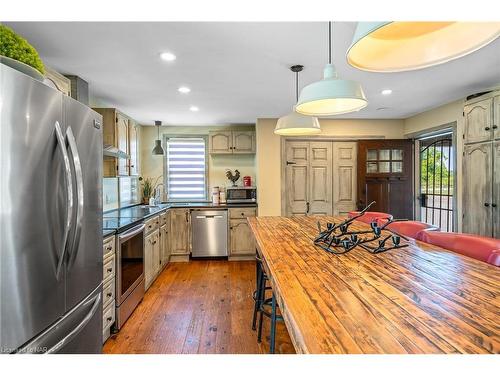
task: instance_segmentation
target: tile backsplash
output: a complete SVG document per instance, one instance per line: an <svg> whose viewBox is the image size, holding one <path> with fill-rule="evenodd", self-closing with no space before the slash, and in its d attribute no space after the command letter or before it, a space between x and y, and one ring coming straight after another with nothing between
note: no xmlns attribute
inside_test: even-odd
<svg viewBox="0 0 500 375"><path fill-rule="evenodd" d="M139 182L137 177L120 177L116 178L103 178L103 212L140 203L139 188Z"/></svg>
<svg viewBox="0 0 500 375"><path fill-rule="evenodd" d="M119 208L118 178L103 178L103 212Z"/></svg>

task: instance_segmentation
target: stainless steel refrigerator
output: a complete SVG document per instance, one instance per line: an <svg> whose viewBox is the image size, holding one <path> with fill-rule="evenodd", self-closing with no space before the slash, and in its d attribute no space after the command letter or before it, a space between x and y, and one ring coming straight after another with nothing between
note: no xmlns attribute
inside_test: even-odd
<svg viewBox="0 0 500 375"><path fill-rule="evenodd" d="M1 106L0 141L0 182L1 310L0 349L2 353L100 353L102 349L102 153L102 117L91 109L34 79L0 63Z"/></svg>

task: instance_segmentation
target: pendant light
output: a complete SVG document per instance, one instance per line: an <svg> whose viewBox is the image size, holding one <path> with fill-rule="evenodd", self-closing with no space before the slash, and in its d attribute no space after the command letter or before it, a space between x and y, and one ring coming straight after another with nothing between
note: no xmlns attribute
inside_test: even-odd
<svg viewBox="0 0 500 375"><path fill-rule="evenodd" d="M332 61L331 37L332 25L330 21L328 24L328 47L329 61L324 70L324 77L321 81L315 82L303 88L296 106L296 112L306 115L319 116L325 116L342 114L357 111L367 106L367 101L360 84L354 81L338 79L336 71Z"/></svg>
<svg viewBox="0 0 500 375"><path fill-rule="evenodd" d="M316 117L306 116L293 111L289 114L278 119L274 132L275 134L282 135L303 135L316 134L321 132L319 121ZM296 102L298 99L299 92L298 85L298 75L303 69L303 65L294 65L289 68L296 76Z"/></svg>
<svg viewBox="0 0 500 375"><path fill-rule="evenodd" d="M350 65L362 70L374 72L396 72L420 69L447 62L471 53L490 43L500 36L500 22L360 22L357 26L352 43L347 52L347 60Z"/></svg>
<svg viewBox="0 0 500 375"><path fill-rule="evenodd" d="M157 140L155 140L155 145L152 151L152 154L155 155L163 155L164 153L164 151L162 147L159 132L159 130L162 124L162 122L160 121L155 121L155 125L157 128Z"/></svg>

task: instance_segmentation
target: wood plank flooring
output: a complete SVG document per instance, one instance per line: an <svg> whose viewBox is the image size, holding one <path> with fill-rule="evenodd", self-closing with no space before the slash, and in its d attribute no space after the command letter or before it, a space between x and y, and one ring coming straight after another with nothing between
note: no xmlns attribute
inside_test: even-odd
<svg viewBox="0 0 500 375"><path fill-rule="evenodd" d="M253 306L252 294L255 287L255 261L231 262L220 260L195 260L185 263L169 263L146 293L144 298L119 333L110 337L104 346L103 352L111 354L144 353L192 354L201 353L251 354L268 353L269 320L264 316L263 343L258 345L256 332L251 329ZM295 353L294 349L284 323L278 323L276 346L276 353Z"/></svg>

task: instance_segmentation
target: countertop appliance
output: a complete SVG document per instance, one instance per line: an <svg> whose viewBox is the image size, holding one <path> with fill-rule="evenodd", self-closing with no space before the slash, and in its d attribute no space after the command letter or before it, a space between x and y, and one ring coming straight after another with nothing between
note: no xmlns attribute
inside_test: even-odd
<svg viewBox="0 0 500 375"><path fill-rule="evenodd" d="M227 203L255 203L257 199L256 197L257 195L256 188L251 186L239 186L237 187L227 187L226 192L226 199Z"/></svg>
<svg viewBox="0 0 500 375"><path fill-rule="evenodd" d="M223 257L228 256L228 214L227 210L191 210L192 241L192 257Z"/></svg>
<svg viewBox="0 0 500 375"><path fill-rule="evenodd" d="M103 268L102 237L102 117L81 103L10 67L0 64L0 100L1 104L0 152L0 194L1 280L1 309L0 350L4 353L100 353L102 349L102 290Z"/></svg>
<svg viewBox="0 0 500 375"><path fill-rule="evenodd" d="M118 235L117 258L116 301L116 328L120 329L143 298L145 289L144 272L144 224L142 223Z"/></svg>

